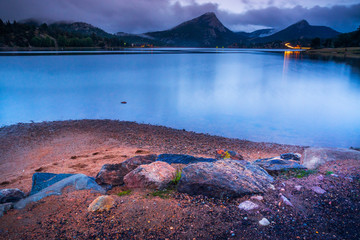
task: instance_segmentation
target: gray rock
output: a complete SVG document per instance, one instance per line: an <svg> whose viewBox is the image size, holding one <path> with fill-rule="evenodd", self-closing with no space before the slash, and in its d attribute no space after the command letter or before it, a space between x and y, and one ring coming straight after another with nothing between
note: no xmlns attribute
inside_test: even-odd
<svg viewBox="0 0 360 240"><path fill-rule="evenodd" d="M294 188L298 191L300 191L302 188L302 186L300 185L296 185Z"/></svg>
<svg viewBox="0 0 360 240"><path fill-rule="evenodd" d="M14 189L1 189L0 192L0 204L5 203L12 202L16 202L25 197L25 194L20 190L16 188Z"/></svg>
<svg viewBox="0 0 360 240"><path fill-rule="evenodd" d="M286 154L281 154L280 157L282 159L289 160L293 160L300 161L301 157L301 154L297 153L284 153Z"/></svg>
<svg viewBox="0 0 360 240"><path fill-rule="evenodd" d="M48 187L49 186L53 185L53 184L71 176L75 174L64 174L44 173L34 173L32 177L32 188L30 194L31 195L35 194Z"/></svg>
<svg viewBox="0 0 360 240"><path fill-rule="evenodd" d="M45 197L53 195L61 195L64 188L69 187L68 191L83 190L92 190L101 194L105 194L105 190L100 186L96 183L94 179L83 174L76 174L57 182L30 196L17 202L14 206L15 209L21 209L25 207L29 203L38 201Z"/></svg>
<svg viewBox="0 0 360 240"><path fill-rule="evenodd" d="M218 160L211 158L206 158L196 157L188 155L180 154L160 154L156 160L156 161L160 161L165 162L169 164L189 164L201 162L214 162Z"/></svg>
<svg viewBox="0 0 360 240"><path fill-rule="evenodd" d="M1 217L9 210L13 208L13 203L3 203L5 204L0 204L0 217Z"/></svg>
<svg viewBox="0 0 360 240"><path fill-rule="evenodd" d="M124 181L127 187L132 188L141 188L158 189L162 189L166 188L170 184L174 177L177 170L167 163L158 161L147 165L141 165L134 170L129 173L124 177Z"/></svg>
<svg viewBox="0 0 360 240"><path fill-rule="evenodd" d="M346 149L338 148L319 148L311 147L313 148L309 148L305 149L304 156L303 160L301 161L303 165L309 169L315 169L327 162L338 160L345 160L349 159L356 160L360 160L360 152L355 150Z"/></svg>
<svg viewBox="0 0 360 240"><path fill-rule="evenodd" d="M107 184L115 186L124 184L124 176L141 165L148 164L149 164L155 161L157 157L157 155L147 155L143 156L136 156L118 164L107 164L103 165L96 177L96 182L99 184Z"/></svg>
<svg viewBox="0 0 360 240"><path fill-rule="evenodd" d="M300 164L299 163L298 161L294 160L288 160L282 159L275 157L276 158L259 159L253 162L253 164L259 165L261 167L270 172L282 171L296 169L306 169L306 167Z"/></svg>
<svg viewBox="0 0 360 240"><path fill-rule="evenodd" d="M259 205L254 203L250 201L245 201L241 203L240 203L238 207L238 208L242 210L249 211L259 208Z"/></svg>
<svg viewBox="0 0 360 240"><path fill-rule="evenodd" d="M219 161L208 163L198 163L190 165L182 169L182 175L178 185L178 191L194 195L200 194L218 198L227 197L236 197L248 194L262 193L268 190L272 186L273 178L264 170L260 167L249 163L249 162L241 160L219 160Z"/></svg>

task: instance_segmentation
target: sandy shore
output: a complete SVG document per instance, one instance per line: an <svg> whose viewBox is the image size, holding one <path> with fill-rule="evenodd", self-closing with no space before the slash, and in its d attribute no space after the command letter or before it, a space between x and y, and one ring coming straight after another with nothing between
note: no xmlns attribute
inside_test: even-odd
<svg viewBox="0 0 360 240"><path fill-rule="evenodd" d="M115 187L107 193L115 199L115 205L108 212L94 213L87 211L88 206L100 194L87 191L64 192L61 196L51 196L30 204L20 210L9 210L0 220L0 239L207 239L360 239L360 164L358 160L349 160L330 162L320 167L318 171L299 178L292 175L280 175L275 177L274 189L262 194L263 200L251 200L249 195L233 199L216 199L200 196L192 196L172 190L159 197L150 190L134 189L129 195L117 196L119 192L126 190L126 186ZM26 192L30 191L32 174L36 172L71 173L82 173L95 177L103 164L121 162L135 155L155 153L180 153L213 158L216 149L230 149L236 151L250 161L260 158L271 157L288 152L296 152L303 153L305 147L266 143L259 143L195 133L158 126L108 120L81 120L77 121L51 122L12 125L0 128L0 188L19 188ZM237 208L239 204L246 200L256 201L260 208L249 212ZM317 186L325 190L325 194L318 194L311 189ZM268 219L271 225L265 226L259 225L259 221L264 218ZM280 196L286 196L294 206L285 205Z"/></svg>
<svg viewBox="0 0 360 240"><path fill-rule="evenodd" d="M7 126L0 129L0 183L2 187L17 187L24 191L29 191L31 187L31 178L33 173L38 172L69 173L81 173L95 177L103 164L121 162L133 156L143 154L178 153L206 157L214 157L216 149L228 149L238 152L246 159L250 161L260 158L271 157L287 152L303 152L304 147L269 143L259 143L236 139L232 139L172 129L166 127L109 120L81 120L75 121L32 123Z"/></svg>

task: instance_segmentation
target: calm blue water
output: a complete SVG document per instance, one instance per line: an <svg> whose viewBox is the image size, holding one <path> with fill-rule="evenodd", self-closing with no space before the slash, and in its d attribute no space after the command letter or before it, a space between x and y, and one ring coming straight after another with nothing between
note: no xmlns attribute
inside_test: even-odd
<svg viewBox="0 0 360 240"><path fill-rule="evenodd" d="M299 53L201 49L166 49L164 50L137 50L121 52L117 54L76 55L0 56L0 126L21 122L78 119L116 119L163 125L176 128L248 140L307 145L341 147L360 146L360 65L356 63L351 64L343 62L312 60ZM127 104L120 103L127 100Z"/></svg>

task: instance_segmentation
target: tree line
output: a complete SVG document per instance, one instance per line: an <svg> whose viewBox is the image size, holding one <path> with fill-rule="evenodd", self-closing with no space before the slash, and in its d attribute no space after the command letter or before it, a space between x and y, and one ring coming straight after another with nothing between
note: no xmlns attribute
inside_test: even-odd
<svg viewBox="0 0 360 240"><path fill-rule="evenodd" d="M107 37L99 36L95 33L87 34L78 33L69 31L65 31L56 25L48 25L44 23L40 25L33 23L19 23L15 21L11 23L10 21L4 22L0 19L0 47L61 47L123 47L129 45L114 34Z"/></svg>
<svg viewBox="0 0 360 240"><path fill-rule="evenodd" d="M311 43L311 47L314 48L333 48L356 47L360 47L360 25L357 30L352 32L340 34L336 38L332 39L324 39L316 38L312 39Z"/></svg>

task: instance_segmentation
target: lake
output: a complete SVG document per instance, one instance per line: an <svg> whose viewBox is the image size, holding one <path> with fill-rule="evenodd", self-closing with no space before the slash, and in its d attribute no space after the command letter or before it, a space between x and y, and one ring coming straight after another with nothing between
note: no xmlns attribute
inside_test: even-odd
<svg viewBox="0 0 360 240"><path fill-rule="evenodd" d="M259 141L316 146L343 147L360 146L360 65L358 61L335 61L312 59L301 52L252 50L212 49L132 49L128 50L108 52L104 51L76 54L76 52L36 52L0 52L0 126L21 122L78 119L115 119L160 125L221 136Z"/></svg>

